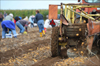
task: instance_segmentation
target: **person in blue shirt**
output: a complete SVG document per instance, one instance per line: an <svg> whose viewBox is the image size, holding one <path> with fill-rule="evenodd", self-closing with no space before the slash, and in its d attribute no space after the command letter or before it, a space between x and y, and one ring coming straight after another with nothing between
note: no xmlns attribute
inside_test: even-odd
<svg viewBox="0 0 100 66"><path fill-rule="evenodd" d="M22 19L21 15L20 17L19 15L20 21Z"/></svg>
<svg viewBox="0 0 100 66"><path fill-rule="evenodd" d="M15 26L14 22L13 22L9 20L4 20L4 22L3 20L1 24L2 28L2 38L5 38L5 34L7 33L7 29L10 29L13 33L15 38L17 38L17 36Z"/></svg>
<svg viewBox="0 0 100 66"><path fill-rule="evenodd" d="M31 28L33 28L34 24L33 26L35 16L33 15L29 17L29 21L31 22Z"/></svg>
<svg viewBox="0 0 100 66"><path fill-rule="evenodd" d="M8 13L4 12L4 18L8 15L6 14Z"/></svg>
<svg viewBox="0 0 100 66"><path fill-rule="evenodd" d="M4 21L3 20L3 16L1 12L0 13L0 22Z"/></svg>
<svg viewBox="0 0 100 66"><path fill-rule="evenodd" d="M36 22L39 28L40 36L41 38L42 36L42 31L45 36L44 25L43 15L39 13L39 10L36 10L36 14L35 17L34 22Z"/></svg>

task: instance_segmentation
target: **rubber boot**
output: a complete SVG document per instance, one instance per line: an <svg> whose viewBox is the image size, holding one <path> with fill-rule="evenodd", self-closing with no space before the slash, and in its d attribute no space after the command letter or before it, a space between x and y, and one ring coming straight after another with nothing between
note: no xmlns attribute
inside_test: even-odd
<svg viewBox="0 0 100 66"><path fill-rule="evenodd" d="M42 31L45 36L45 31L44 30Z"/></svg>
<svg viewBox="0 0 100 66"><path fill-rule="evenodd" d="M40 37L42 37L42 32L40 32Z"/></svg>

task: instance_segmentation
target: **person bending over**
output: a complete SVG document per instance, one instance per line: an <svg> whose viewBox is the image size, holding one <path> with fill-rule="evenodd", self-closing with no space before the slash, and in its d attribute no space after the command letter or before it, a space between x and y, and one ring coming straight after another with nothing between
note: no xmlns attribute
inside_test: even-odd
<svg viewBox="0 0 100 66"><path fill-rule="evenodd" d="M17 27L20 29L20 33L23 33L25 30L27 32L28 23L29 25L30 23L31 22L24 20L18 20L16 23ZM25 27L25 28L24 29L24 27Z"/></svg>
<svg viewBox="0 0 100 66"><path fill-rule="evenodd" d="M17 38L16 29L15 31L15 26L14 22L13 22L10 20L4 20L4 22L3 20L1 24L2 28L2 38L5 38L5 35L7 31L7 29L10 29L13 33L15 38Z"/></svg>

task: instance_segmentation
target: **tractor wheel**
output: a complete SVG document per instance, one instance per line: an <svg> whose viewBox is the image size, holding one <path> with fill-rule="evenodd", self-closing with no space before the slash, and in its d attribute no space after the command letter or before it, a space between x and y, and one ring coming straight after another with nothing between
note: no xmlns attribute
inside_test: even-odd
<svg viewBox="0 0 100 66"><path fill-rule="evenodd" d="M52 29L51 42L51 49L52 57L55 57L59 55L60 53L61 46L58 45L59 32L59 27L53 27Z"/></svg>

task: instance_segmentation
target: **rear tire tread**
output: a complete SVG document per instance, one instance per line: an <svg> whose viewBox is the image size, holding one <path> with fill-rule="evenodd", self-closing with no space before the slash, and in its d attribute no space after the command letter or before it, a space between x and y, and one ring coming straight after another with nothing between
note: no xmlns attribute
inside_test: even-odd
<svg viewBox="0 0 100 66"><path fill-rule="evenodd" d="M51 42L51 49L52 57L55 57L59 55L58 48L58 43L59 31L59 27L53 27L52 29Z"/></svg>

